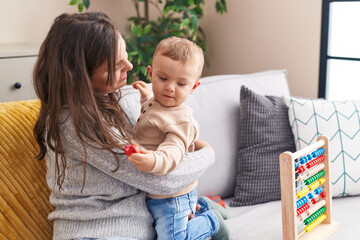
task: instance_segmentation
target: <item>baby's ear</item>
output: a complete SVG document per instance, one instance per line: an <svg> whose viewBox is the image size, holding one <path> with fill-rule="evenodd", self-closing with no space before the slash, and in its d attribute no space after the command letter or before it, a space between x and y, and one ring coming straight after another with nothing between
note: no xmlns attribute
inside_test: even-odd
<svg viewBox="0 0 360 240"><path fill-rule="evenodd" d="M196 88L201 84L201 80L197 81L197 83L195 83L192 89L191 93L193 93Z"/></svg>
<svg viewBox="0 0 360 240"><path fill-rule="evenodd" d="M147 69L149 74L149 79L151 83L152 81L152 69L151 65L148 65Z"/></svg>
<svg viewBox="0 0 360 240"><path fill-rule="evenodd" d="M201 80L198 81L198 82L194 84L193 89L194 90L201 84Z"/></svg>

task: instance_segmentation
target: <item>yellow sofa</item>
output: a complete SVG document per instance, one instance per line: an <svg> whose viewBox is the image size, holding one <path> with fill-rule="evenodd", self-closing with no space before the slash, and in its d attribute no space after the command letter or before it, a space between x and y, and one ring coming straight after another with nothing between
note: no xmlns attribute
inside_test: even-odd
<svg viewBox="0 0 360 240"><path fill-rule="evenodd" d="M46 173L46 167L44 159L40 161L35 158L38 147L33 135L33 128L37 118L41 103L37 100L30 100L26 101L0 103L0 239L12 240L27 239L52 239L52 223L47 218L48 214L53 210L53 206L48 202L50 192L45 179Z"/></svg>

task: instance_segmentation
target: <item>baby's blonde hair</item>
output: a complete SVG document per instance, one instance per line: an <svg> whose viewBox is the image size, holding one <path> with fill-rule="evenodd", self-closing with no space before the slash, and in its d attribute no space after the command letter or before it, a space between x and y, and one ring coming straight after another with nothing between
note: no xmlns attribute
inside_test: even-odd
<svg viewBox="0 0 360 240"><path fill-rule="evenodd" d="M154 59L158 53L159 54L168 57L173 60L178 61L184 64L190 60L194 60L198 65L198 78L202 77L201 76L204 63L204 57L203 50L195 43L187 39L173 36L160 41L156 48L153 58Z"/></svg>

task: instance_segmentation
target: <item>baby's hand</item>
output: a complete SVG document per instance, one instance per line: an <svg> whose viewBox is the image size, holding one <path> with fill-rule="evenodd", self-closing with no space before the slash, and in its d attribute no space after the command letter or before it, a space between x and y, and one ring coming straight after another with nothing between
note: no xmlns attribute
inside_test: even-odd
<svg viewBox="0 0 360 240"><path fill-rule="evenodd" d="M204 147L211 147L211 146L208 142L198 139L197 139L194 144L195 144L195 149L196 151L202 149Z"/></svg>
<svg viewBox="0 0 360 240"><path fill-rule="evenodd" d="M128 157L128 161L134 164L138 170L142 171L143 172L151 172L155 164L155 157L152 151L147 151L149 150L142 149L142 153L134 153L132 154Z"/></svg>
<svg viewBox="0 0 360 240"><path fill-rule="evenodd" d="M149 86L149 85L142 81L137 81L132 83L133 88L138 89L141 95L141 98L145 98L151 95L151 90Z"/></svg>

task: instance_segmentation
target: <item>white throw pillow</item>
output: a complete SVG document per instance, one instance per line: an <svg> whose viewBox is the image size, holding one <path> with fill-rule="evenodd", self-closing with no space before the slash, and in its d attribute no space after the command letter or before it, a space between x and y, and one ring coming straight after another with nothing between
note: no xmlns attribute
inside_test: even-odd
<svg viewBox="0 0 360 240"><path fill-rule="evenodd" d="M360 194L360 106L360 100L348 101L334 101L319 99L305 99L289 97L285 97L285 101L289 109L289 121L292 129L297 150L301 149L316 141L317 136L324 135L330 139L330 156L332 171L332 193L333 197L351 196Z"/></svg>

